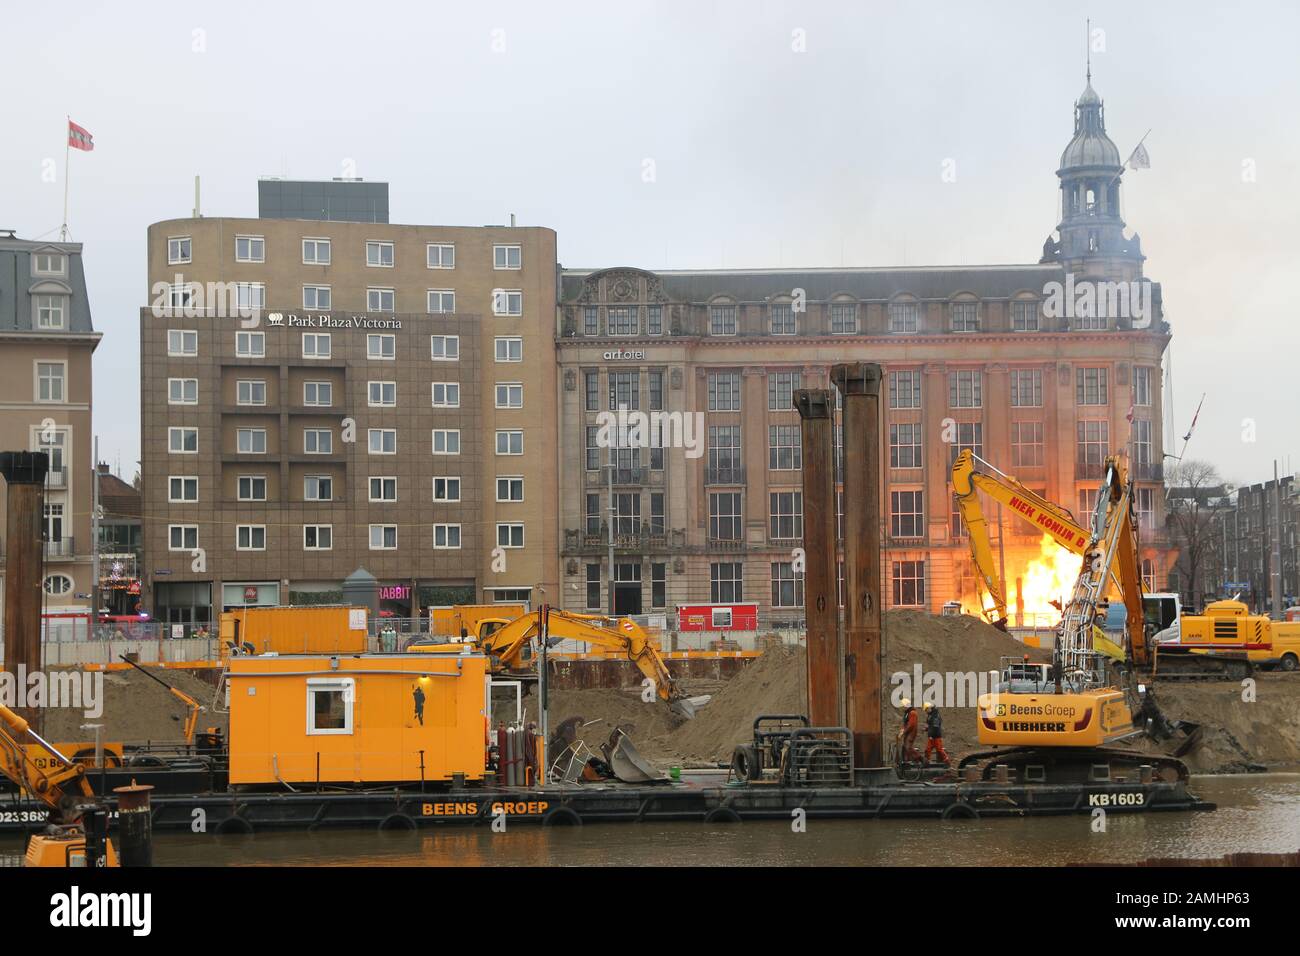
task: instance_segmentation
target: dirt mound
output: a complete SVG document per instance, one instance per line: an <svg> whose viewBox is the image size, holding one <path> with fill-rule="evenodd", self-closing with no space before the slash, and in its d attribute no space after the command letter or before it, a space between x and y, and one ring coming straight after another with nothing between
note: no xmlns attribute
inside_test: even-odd
<svg viewBox="0 0 1300 956"><path fill-rule="evenodd" d="M1257 673L1254 678L1253 701L1238 682L1165 683L1157 685L1157 703L1167 717L1201 724L1201 739L1196 748L1180 758L1196 773L1236 773L1270 769L1286 769L1300 766L1300 726L1295 719L1300 707L1300 675L1277 673Z"/></svg>
<svg viewBox="0 0 1300 956"><path fill-rule="evenodd" d="M81 729L83 724L103 724L102 737L103 741L134 742L156 741L169 743L183 741L184 722L189 708L147 675L135 670L103 672L102 715L89 718L82 709L50 708L44 714L44 737L52 743L94 741L94 731ZM156 669L159 678L192 697L207 709L199 714L197 728L200 732L213 725L227 730L227 715L214 713L211 708L215 687L192 672L178 669Z"/></svg>
<svg viewBox="0 0 1300 956"><path fill-rule="evenodd" d="M698 713L695 719L681 725L671 734L666 746L685 763L709 763L729 761L736 745L752 738L753 720L763 714L807 714L805 653L803 648L784 646L766 651L726 684Z"/></svg>
<svg viewBox="0 0 1300 956"><path fill-rule="evenodd" d="M751 739L753 718L763 714L807 713L804 648L780 645L767 651L721 687L693 722L680 722L660 703L644 703L636 691L590 690L554 691L551 701L551 725L569 716L582 716L592 723L582 730L582 738L595 750L615 725L625 725L642 754L659 765L707 766L728 762L735 746ZM1256 700L1242 701L1242 686L1233 682L1163 683L1157 689L1158 704L1169 718L1202 725L1200 745L1182 758L1196 773L1224 773L1300 767L1300 727L1293 716L1300 708L1300 675L1267 673L1256 675ZM1034 661L1048 661L1050 652L1027 647L979 619L967 616L945 617L910 611L890 611L883 621L885 661L881 692L887 704L905 695L922 702L926 697L926 674L965 674L997 670L1003 657L1029 656ZM944 740L952 758L978 749L976 707L944 708ZM897 725L893 710L886 709L886 745L891 744ZM1172 748L1139 741L1128 746L1168 752ZM529 700L530 716L535 714L535 702ZM914 687L919 668L922 687Z"/></svg>
<svg viewBox="0 0 1300 956"><path fill-rule="evenodd" d="M692 722L677 722L662 704L645 704L635 692L603 690L554 691L550 707L552 724L571 716L602 720L584 729L581 737L594 749L615 724L625 724L641 752L652 760L689 767L728 762L735 746L752 738L753 719L764 714L807 714L805 650L801 647L776 645L720 688ZM1047 660L1046 652L1031 649L980 620L969 616L943 617L912 611L887 611L883 623L886 664L882 678L882 693L888 702L895 692L921 700L927 673L996 671L1002 657L1029 654L1036 660ZM946 709L944 715L945 741L951 753L975 748L975 707ZM922 688L913 689L919 667ZM886 723L887 738L895 729Z"/></svg>

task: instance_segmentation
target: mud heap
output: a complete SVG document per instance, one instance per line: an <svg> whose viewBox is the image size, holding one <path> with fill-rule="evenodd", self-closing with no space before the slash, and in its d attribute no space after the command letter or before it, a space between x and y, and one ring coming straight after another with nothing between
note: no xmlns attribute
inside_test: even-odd
<svg viewBox="0 0 1300 956"><path fill-rule="evenodd" d="M616 725L624 725L644 756L663 766L710 767L729 760L735 745L751 740L753 719L762 714L802 714L807 712L804 648L785 646L767 651L721 688L693 721L680 722L661 704L644 704L637 692L612 690L553 691L551 699L551 723L579 714L590 722L581 734L594 751ZM1254 701L1242 701L1243 687L1234 682L1164 683L1157 686L1157 702L1168 717L1202 725L1199 745L1181 758L1197 773L1228 773L1300 767L1300 674L1263 673L1256 676ZM1050 652L1027 647L977 618L966 616L945 617L903 610L887 612L883 621L885 656L882 690L886 703L908 692L915 700L921 698L912 685L918 665L922 674L997 670L1002 658L1028 656L1034 661L1050 660ZM945 745L953 759L978 749L974 700L966 707L943 709ZM894 710L886 708L886 748L898 728ZM1139 740L1133 747L1161 749Z"/></svg>
<svg viewBox="0 0 1300 956"><path fill-rule="evenodd" d="M735 746L752 738L753 719L763 714L802 714L807 712L805 654L802 647L783 646L767 651L721 688L693 721L679 722L661 705L643 703L636 692L609 690L553 691L550 708L552 723L579 714L591 722L581 736L594 749L616 723L627 727L641 753L660 763L674 763L685 767L710 766L729 760ZM886 661L881 688L886 700L906 694L919 697L912 687L918 665L923 679L926 672L976 672L997 670L1002 657L1030 655L1034 660L1047 660L1047 653L1029 648L981 620L967 616L939 617L917 611L887 611L883 624ZM969 707L944 709L945 742L951 753L975 748L975 707L972 699ZM886 736L891 738L895 728L887 723Z"/></svg>
<svg viewBox="0 0 1300 956"><path fill-rule="evenodd" d="M189 708L147 675L133 670L107 672L103 674L102 715L89 717L82 709L50 708L44 714L44 738L54 743L89 742L94 741L94 731L82 729L83 724L102 724L102 740L134 743L150 741L171 743L183 741L184 722ZM179 669L153 669L161 679L192 697L207 709L199 714L197 728L200 732L212 725L227 731L227 716L212 711L214 686L192 672Z"/></svg>

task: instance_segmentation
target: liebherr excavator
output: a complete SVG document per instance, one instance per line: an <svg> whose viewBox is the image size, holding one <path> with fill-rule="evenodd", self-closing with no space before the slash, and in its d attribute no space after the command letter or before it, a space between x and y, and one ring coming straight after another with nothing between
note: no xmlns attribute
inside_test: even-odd
<svg viewBox="0 0 1300 956"><path fill-rule="evenodd" d="M968 529L972 557L978 573L993 601L992 609L982 609L988 621L1000 629L1007 630L1008 616L1005 582L999 576L978 492L983 492L1082 559L1093 545L1094 532L1081 526L1067 509L1048 501L965 449L958 454L950 474L962 517ZM1151 677L1172 680L1238 680L1250 675L1252 668L1247 647L1184 645L1177 641L1153 642L1158 632L1178 634L1181 611L1175 596L1142 594L1140 570L1134 570L1132 583L1125 585L1116 568L1108 574L1114 590L1121 595L1131 621L1135 608L1142 612L1142 633L1138 635L1131 664ZM1098 628L1093 647L1122 663L1127 652L1103 636ZM1132 558L1136 569L1140 569L1136 543L1136 522L1131 522L1134 539ZM1161 620L1163 607L1173 605L1173 612ZM1117 460L1112 458L1106 466L1119 468ZM976 471L976 462L987 468L987 472ZM1099 494L1108 494L1106 482ZM1100 510L1093 516L1094 522L1102 515Z"/></svg>
<svg viewBox="0 0 1300 956"><path fill-rule="evenodd" d="M1138 682L1137 670L1151 667L1151 652L1145 629L1132 487L1118 458L1107 459L1080 572L1063 616L1051 666L1007 661L997 692L980 696L978 704L978 733L981 744L1009 748L970 754L962 760L962 767L983 761L986 778L999 764L1023 774L1025 778L1053 782L1083 782L1096 779L1104 767L1106 780L1119 773L1136 773L1144 766L1165 780L1187 779L1187 767L1175 758L1115 749L1108 746L1144 734L1160 740L1176 735L1182 728L1170 724L1157 710L1151 690ZM1127 610L1122 664L1095 646L1096 621L1108 580L1113 578Z"/></svg>

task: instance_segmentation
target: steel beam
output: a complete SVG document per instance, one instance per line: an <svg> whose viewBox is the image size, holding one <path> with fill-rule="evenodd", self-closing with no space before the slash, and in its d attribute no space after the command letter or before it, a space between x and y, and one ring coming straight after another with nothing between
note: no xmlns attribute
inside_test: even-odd
<svg viewBox="0 0 1300 956"><path fill-rule="evenodd" d="M43 452L2 452L0 456L0 470L7 482L7 541L4 606L4 669L14 675L15 689L22 690L17 681L20 667L29 675L42 669L41 652L43 563L44 485L48 467L48 455ZM44 731L41 708L14 707L15 711L27 720L36 733Z"/></svg>
<svg viewBox="0 0 1300 956"><path fill-rule="evenodd" d="M881 527L880 388L883 370L876 363L856 363L834 366L831 378L841 394L843 410L843 450L845 581L844 667L847 725L853 730L855 767L883 766L881 695L882 654L881 635Z"/></svg>
<svg viewBox="0 0 1300 956"><path fill-rule="evenodd" d="M804 598L807 640L807 714L814 727L840 726L843 722L840 686L841 653L839 648L836 549L836 512L834 491L833 434L833 393L827 389L800 389L794 393L794 404L801 417Z"/></svg>

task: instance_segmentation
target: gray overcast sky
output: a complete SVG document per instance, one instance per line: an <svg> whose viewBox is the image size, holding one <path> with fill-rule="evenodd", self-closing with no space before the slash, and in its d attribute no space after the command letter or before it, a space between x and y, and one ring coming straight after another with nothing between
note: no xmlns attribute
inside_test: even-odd
<svg viewBox="0 0 1300 956"><path fill-rule="evenodd" d="M1300 8L1290 2L1205 6L1186 3L534 3L84 3L7 5L0 46L9 81L0 128L0 223L25 238L56 237L62 209L65 114L94 133L96 150L72 155L71 234L84 244L94 322L105 335L95 361L95 416L102 457L133 476L139 447L138 309L147 302L145 242L148 223L191 214L194 174L201 174L207 215L255 215L258 175L327 178L348 173L390 182L392 222L451 224L519 222L555 228L564 265L694 268L1035 262L1056 219L1058 159L1072 132L1072 103L1084 85L1085 17L1104 33L1105 51L1093 54L1094 86L1106 101L1108 131L1125 157L1147 129L1152 168L1125 175L1125 219L1142 237L1149 277L1163 283L1166 314L1172 324L1173 424L1183 434L1202 392L1209 393L1187 457L1211 460L1237 483L1271 477L1274 456L1300 470L1297 369L1300 341L1289 280L1300 256L1300 126L1294 119L1300 84ZM57 163L58 182L41 179L46 160ZM947 159L956 160L956 182L940 178ZM643 160L655 161L655 182L642 181ZM806 52L792 50L794 30L804 30Z"/></svg>

